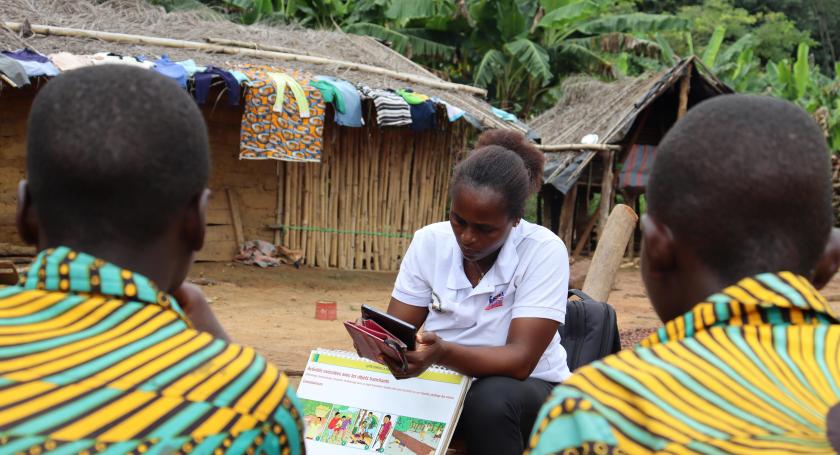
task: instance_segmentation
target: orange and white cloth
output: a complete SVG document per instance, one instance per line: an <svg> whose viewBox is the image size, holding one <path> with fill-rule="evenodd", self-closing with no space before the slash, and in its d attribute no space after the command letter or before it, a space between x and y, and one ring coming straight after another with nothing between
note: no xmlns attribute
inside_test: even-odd
<svg viewBox="0 0 840 455"><path fill-rule="evenodd" d="M326 107L319 89L306 84L313 76L301 72L285 70L277 67L248 65L238 68L251 80L245 96L245 111L242 119L240 149L240 159L272 159L301 162L320 162L323 148L323 133ZM290 92L288 97L285 92L287 87Z"/></svg>

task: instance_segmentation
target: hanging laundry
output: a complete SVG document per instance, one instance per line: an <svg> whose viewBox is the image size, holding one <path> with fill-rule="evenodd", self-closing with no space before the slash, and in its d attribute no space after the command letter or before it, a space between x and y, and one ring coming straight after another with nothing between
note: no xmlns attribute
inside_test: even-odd
<svg viewBox="0 0 840 455"><path fill-rule="evenodd" d="M448 119L451 122L455 122L461 118L465 115L465 111L445 101L440 100L436 98L431 99L442 104L446 107Z"/></svg>
<svg viewBox="0 0 840 455"><path fill-rule="evenodd" d="M233 70L229 71L229 72L237 81L240 85L244 84L248 84L250 83L250 79L243 73L239 71Z"/></svg>
<svg viewBox="0 0 840 455"><path fill-rule="evenodd" d="M312 86L318 88L325 102L333 104L336 111L336 113L344 113L346 108L345 108L343 95L338 90L331 82L324 80L318 80L317 78L308 83Z"/></svg>
<svg viewBox="0 0 840 455"><path fill-rule="evenodd" d="M66 52L59 52L48 56L51 62L61 71L68 71L79 68L93 65L93 58L88 55L77 55Z"/></svg>
<svg viewBox="0 0 840 455"><path fill-rule="evenodd" d="M60 72L57 67L49 61L47 57L29 49L23 49L15 51L4 51L2 54L19 62L24 69L25 73L30 77L45 76L57 76Z"/></svg>
<svg viewBox="0 0 840 455"><path fill-rule="evenodd" d="M431 98L423 94L417 93L410 89L399 89L395 92L399 95L410 105L416 105L421 104L425 102Z"/></svg>
<svg viewBox="0 0 840 455"><path fill-rule="evenodd" d="M14 87L18 88L29 84L30 82L25 70L19 61L5 55L0 55L0 73L2 73L2 79Z"/></svg>
<svg viewBox="0 0 840 455"><path fill-rule="evenodd" d="M118 54L105 52L103 52L92 55L92 62L94 65L113 64L129 65L146 69L152 69L155 64L149 61L140 61L134 57L124 56Z"/></svg>
<svg viewBox="0 0 840 455"><path fill-rule="evenodd" d="M496 116L505 121L511 122L515 122L517 121L517 117L513 114L507 112L503 110L494 107L493 106L492 111Z"/></svg>
<svg viewBox="0 0 840 455"><path fill-rule="evenodd" d="M411 124L411 111L407 102L400 96L392 91L377 89L372 89L366 86L362 86L358 88L362 94L369 98L373 99L377 112L377 122L380 127L389 126L403 126Z"/></svg>
<svg viewBox="0 0 840 455"><path fill-rule="evenodd" d="M240 159L273 159L304 162L319 162L323 148L323 131L325 115L325 104L318 89L309 85L301 86L305 99L298 99L292 91L292 96L284 97L279 111L274 110L278 96L276 80L270 74L284 74L293 79L299 87L299 81L311 81L311 76L295 72L283 73L282 69L265 66L248 65L237 68L250 79L249 88L245 95L245 105L241 131ZM301 107L304 103L308 111L308 117L303 117Z"/></svg>
<svg viewBox="0 0 840 455"><path fill-rule="evenodd" d="M315 78L320 89L320 84L328 84L333 88L336 99L341 100L336 103L335 122L340 125L351 127L360 127L364 125L364 121L362 117L362 110L361 97L356 87L347 81L334 78L327 76L316 76ZM322 96L325 91L322 90Z"/></svg>
<svg viewBox="0 0 840 455"><path fill-rule="evenodd" d="M431 100L427 100L421 103L410 105L412 123L411 125L411 129L416 132L421 132L432 128L434 125L436 110L436 105Z"/></svg>
<svg viewBox="0 0 840 455"><path fill-rule="evenodd" d="M15 59L19 61L32 61L36 62L43 63L49 62L49 58L41 54L30 49L21 49L13 51L3 51L2 54Z"/></svg>
<svg viewBox="0 0 840 455"><path fill-rule="evenodd" d="M479 130L484 130L485 128L483 124L474 116L468 112L464 113L463 118L474 127Z"/></svg>
<svg viewBox="0 0 840 455"><path fill-rule="evenodd" d="M307 118L310 116L309 105L303 88L299 82L285 73L277 72L269 72L267 74L275 84L275 101L272 109L275 112L282 112L285 98L285 91L287 84L294 97L294 101L297 105L299 114L301 118Z"/></svg>
<svg viewBox="0 0 840 455"><path fill-rule="evenodd" d="M187 76L186 70L180 65L171 61L166 54L161 57L161 58L154 62L155 64L153 70L176 81L182 88L186 88Z"/></svg>
<svg viewBox="0 0 840 455"><path fill-rule="evenodd" d="M199 66L191 59L175 62L185 70L188 78L193 77L196 73L205 71L207 67Z"/></svg>
<svg viewBox="0 0 840 455"><path fill-rule="evenodd" d="M194 95L198 104L204 104L208 97L213 78L217 76L223 80L228 90L228 105L235 106L239 104L241 89L240 85L237 79L229 72L213 66L208 66L202 71L194 74Z"/></svg>

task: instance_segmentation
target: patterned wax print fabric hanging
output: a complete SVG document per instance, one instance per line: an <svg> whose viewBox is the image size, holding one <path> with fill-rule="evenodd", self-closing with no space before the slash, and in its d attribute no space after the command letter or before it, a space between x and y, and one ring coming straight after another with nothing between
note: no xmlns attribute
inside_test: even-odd
<svg viewBox="0 0 840 455"><path fill-rule="evenodd" d="M323 148L323 132L326 109L320 91L306 83L313 77L305 73L267 66L246 65L239 68L250 80L249 87L245 96L245 108L242 120L240 151L240 159L272 159L299 162L320 162Z"/></svg>

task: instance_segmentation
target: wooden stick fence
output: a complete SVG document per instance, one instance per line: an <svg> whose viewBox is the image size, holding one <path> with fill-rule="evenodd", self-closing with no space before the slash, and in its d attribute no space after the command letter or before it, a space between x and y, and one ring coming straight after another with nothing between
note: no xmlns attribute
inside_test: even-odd
<svg viewBox="0 0 840 455"><path fill-rule="evenodd" d="M422 226L446 219L449 181L453 165L466 148L469 130L462 125L442 122L433 130L417 134L407 129L348 128L333 126L326 128L321 164L282 162L279 171L283 173L282 224L270 227L284 230L284 246L303 251L306 264L319 267L359 270L396 271L414 232ZM368 125L375 125L375 118L367 118Z"/></svg>

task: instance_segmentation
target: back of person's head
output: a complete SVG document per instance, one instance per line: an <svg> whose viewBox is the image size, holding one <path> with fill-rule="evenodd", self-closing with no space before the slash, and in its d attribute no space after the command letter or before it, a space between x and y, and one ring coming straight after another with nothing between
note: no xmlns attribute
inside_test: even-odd
<svg viewBox="0 0 840 455"><path fill-rule="evenodd" d="M173 81L152 71L120 65L108 65L78 69L62 74L47 84L36 96L29 119L27 158L28 185L36 209L40 233L52 244L100 245L110 243L130 243L143 244L162 234L170 225L177 213L205 189L209 171L209 150L206 128L200 112L191 97Z"/></svg>
<svg viewBox="0 0 840 455"><path fill-rule="evenodd" d="M540 189L545 158L542 152L529 142L523 134L514 131L497 129L484 132L478 138L474 151L469 156L456 166L450 187L450 196L463 185L479 189L488 189L496 192L504 199L509 217L514 220L523 217L527 198Z"/></svg>
<svg viewBox="0 0 840 455"><path fill-rule="evenodd" d="M760 96L729 95L714 98L696 106L668 132L658 148L647 190L648 214L652 219L668 228L675 244L681 249L690 253L723 284L731 284L742 278L764 272L791 271L809 277L823 251L832 225L829 153L822 131L806 112L789 102Z"/></svg>

